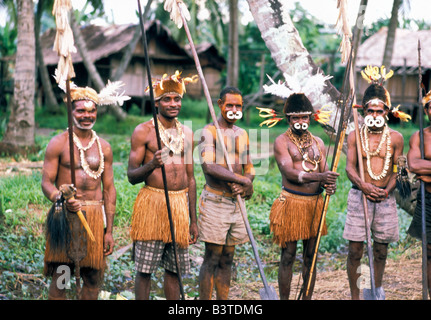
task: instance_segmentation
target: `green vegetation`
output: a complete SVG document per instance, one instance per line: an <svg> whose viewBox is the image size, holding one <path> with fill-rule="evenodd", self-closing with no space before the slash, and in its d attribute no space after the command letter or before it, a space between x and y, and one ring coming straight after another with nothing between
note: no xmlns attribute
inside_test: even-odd
<svg viewBox="0 0 431 320"><path fill-rule="evenodd" d="M50 203L41 192L41 171L34 171L29 175L18 173L0 177L0 299L47 299L47 280L42 275L43 268L44 242L43 226ZM114 153L114 174L117 193L117 211L114 231L118 249L129 244L128 231L134 200L141 185L133 186L129 184L126 174L131 134L136 124L150 119L150 115L144 117L130 116L122 123L116 123L112 116L106 115L98 119L95 130L111 143ZM266 266L265 270L270 281L277 281L277 264L279 257L279 248L272 244L269 229L269 212L273 201L279 195L281 180L274 158L270 157L266 164L268 169L256 176L254 183L254 197L246 203L250 223L258 244L260 257ZM338 181L337 193L331 197L327 218L329 234L322 238L319 252L326 253L335 257L345 254L346 241L342 237L346 207L347 194L351 184L344 173L346 157L342 156L338 171L341 175ZM110 298L115 299L117 292L128 299L133 299L134 266L130 258L130 250L117 259L113 256L108 259L109 267L106 273L103 290L111 293ZM235 262L235 280L240 283L261 281L250 244L238 247ZM48 136L37 135L36 142L41 148L39 152L29 156L29 160L42 162L45 148L51 137L65 128L67 123L66 118L55 118L39 113L37 118L40 127L55 128ZM206 115L206 107L205 103L185 100L183 105L182 120L191 121L194 132L204 126ZM184 280L186 294L190 297L197 296L197 282L200 264L199 260L203 255L203 247L201 243L191 247L192 263L192 274ZM392 246L390 254L393 258L411 245L405 232L411 220L409 215L400 209L400 241ZM265 130L269 130L269 143L273 142L275 137L287 129L282 123L270 129L259 128L260 119L253 114L249 126L239 124L249 130L256 129L261 133ZM162 282L162 273L154 277L153 298L163 297ZM204 183L201 167L196 163L195 168L198 196L202 190ZM416 129L413 124L395 127L408 139ZM326 140L324 144L329 145L329 139L320 126L313 125L310 131ZM267 151L262 140L262 145L257 149L258 153ZM344 268L345 257L343 261L336 268ZM302 254L301 242L297 254ZM323 261L317 267L326 268ZM1 158L3 163L13 159ZM256 167L260 165L256 159Z"/></svg>

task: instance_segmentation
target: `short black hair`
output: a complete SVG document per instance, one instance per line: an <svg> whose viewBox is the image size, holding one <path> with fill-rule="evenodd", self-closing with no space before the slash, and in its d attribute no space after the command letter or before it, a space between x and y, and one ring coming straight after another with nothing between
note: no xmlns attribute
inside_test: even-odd
<svg viewBox="0 0 431 320"><path fill-rule="evenodd" d="M388 102L388 98L386 89L381 85L377 84L372 84L365 90L364 95L362 101L362 105L364 110L367 109L367 105L370 100L377 98L383 101L385 105L386 106L384 107L389 109Z"/></svg>
<svg viewBox="0 0 431 320"><path fill-rule="evenodd" d="M242 92L237 88L232 86L227 86L229 87L225 87L220 93L219 99L220 98L223 102L225 100L225 96L228 94L237 94L242 96Z"/></svg>
<svg viewBox="0 0 431 320"><path fill-rule="evenodd" d="M289 113L303 113L308 112L311 114L314 110L312 105L309 99L302 93L294 93L289 96L285 101L284 107L283 108L283 112L287 118Z"/></svg>

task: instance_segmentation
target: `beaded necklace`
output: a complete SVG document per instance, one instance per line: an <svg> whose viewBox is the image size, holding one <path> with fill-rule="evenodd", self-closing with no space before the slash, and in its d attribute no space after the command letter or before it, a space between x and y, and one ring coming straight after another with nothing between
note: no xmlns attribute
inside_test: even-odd
<svg viewBox="0 0 431 320"><path fill-rule="evenodd" d="M286 132L286 134L289 138L296 146L301 154L303 159L302 164L304 171L309 172L317 170L319 164L322 158L322 154L321 149L319 143L311 133L307 131L299 137L289 128ZM319 159L317 160L310 159L308 155L307 149L312 146L314 140L319 151ZM310 163L315 167L311 169L306 166L306 162Z"/></svg>

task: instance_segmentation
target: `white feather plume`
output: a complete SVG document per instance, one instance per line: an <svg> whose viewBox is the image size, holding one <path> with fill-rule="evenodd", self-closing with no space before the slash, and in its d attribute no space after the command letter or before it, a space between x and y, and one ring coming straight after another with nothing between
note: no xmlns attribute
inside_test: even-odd
<svg viewBox="0 0 431 320"><path fill-rule="evenodd" d="M271 85L264 85L263 88L266 93L270 93L274 95L278 96L282 98L287 98L291 95L295 93L303 93L304 95L309 96L317 92L322 92L323 88L326 86L325 82L333 77L331 76L326 76L321 73L318 73L312 76L302 76L298 74L290 75L284 73L285 82L281 82L280 79L277 83L268 75L267 75L272 83Z"/></svg>
<svg viewBox="0 0 431 320"><path fill-rule="evenodd" d="M179 28L183 27L183 22L181 14L183 15L185 20L190 21L191 17L190 13L187 7L183 2L182 0L165 0L164 7L165 11L170 12L170 17L174 22L177 26Z"/></svg>
<svg viewBox="0 0 431 320"><path fill-rule="evenodd" d="M121 93L116 92L125 84L121 81L117 81L111 82L109 79L106 87L102 89L98 95L99 99L99 105L110 105L117 104L120 106L122 106L124 102L130 99L130 97L124 95L124 91Z"/></svg>

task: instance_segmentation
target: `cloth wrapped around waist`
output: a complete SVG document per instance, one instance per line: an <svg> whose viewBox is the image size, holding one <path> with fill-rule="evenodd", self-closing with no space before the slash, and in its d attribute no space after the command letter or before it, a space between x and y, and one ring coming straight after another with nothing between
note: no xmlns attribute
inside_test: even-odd
<svg viewBox="0 0 431 320"><path fill-rule="evenodd" d="M166 243L172 242L170 226L164 190L155 188L148 186L144 186L139 192L134 203L130 235L133 241L161 240ZM179 247L184 248L188 247L189 239L189 218L188 197L187 195L188 189L184 189L177 191L169 191L169 200L175 231L175 240Z"/></svg>
<svg viewBox="0 0 431 320"><path fill-rule="evenodd" d="M299 240L305 240L317 236L321 216L323 208L323 198L320 192L312 194L301 193L283 188L279 197L273 203L270 214L270 228L273 234L273 241L281 247L285 247L288 242L293 242ZM327 235L327 229L325 222L322 229L322 235Z"/></svg>

